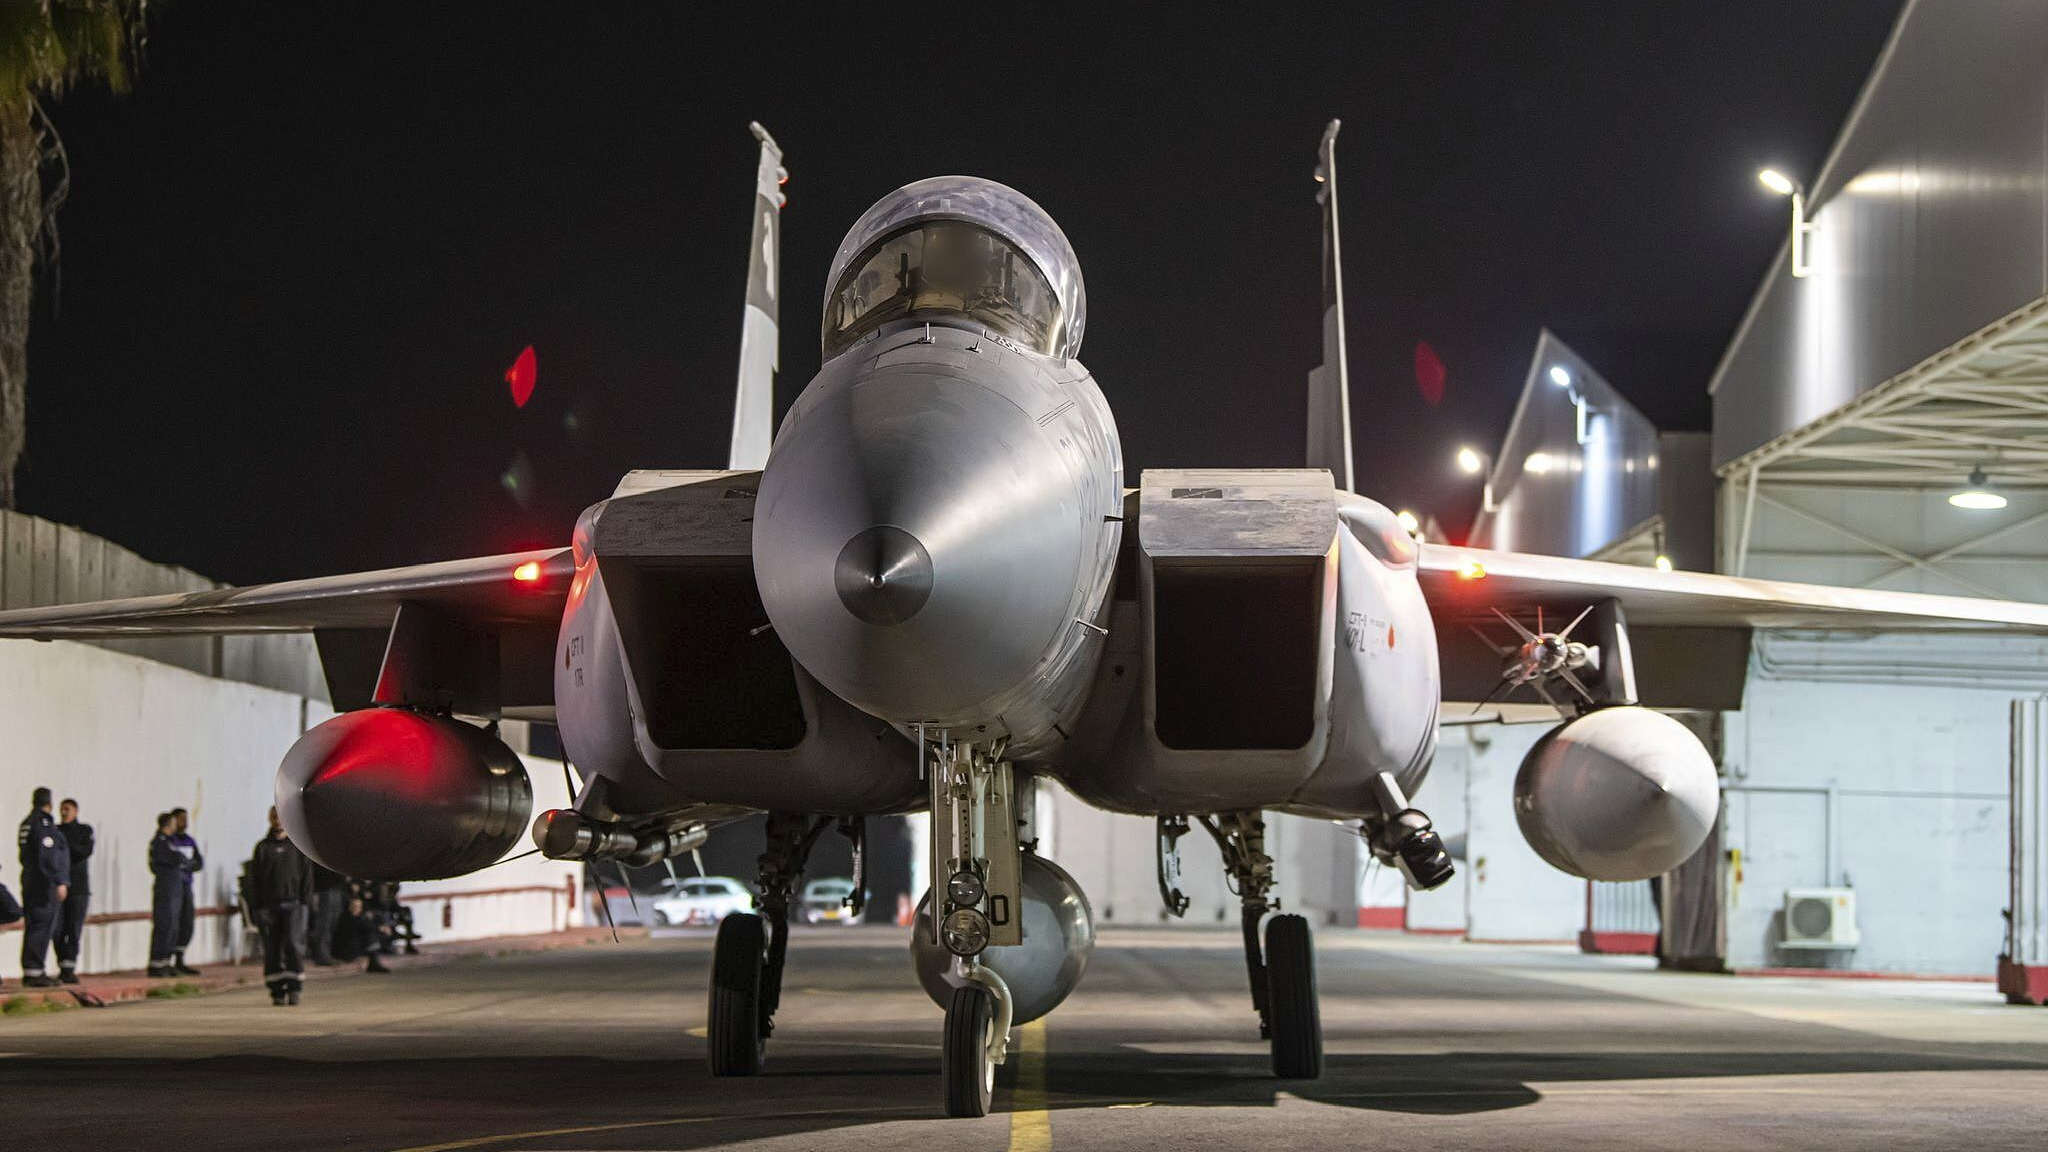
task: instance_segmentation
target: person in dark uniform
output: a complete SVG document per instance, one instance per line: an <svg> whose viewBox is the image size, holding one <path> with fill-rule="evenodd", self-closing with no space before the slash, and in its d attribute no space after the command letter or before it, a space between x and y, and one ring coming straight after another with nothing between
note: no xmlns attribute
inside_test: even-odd
<svg viewBox="0 0 2048 1152"><path fill-rule="evenodd" d="M52 792L46 787L33 790L31 811L20 826L18 834L19 858L22 868L25 919L22 952L23 986L34 988L54 987L59 982L46 974L45 962L68 892L70 861L68 843L52 817Z"/></svg>
<svg viewBox="0 0 2048 1152"><path fill-rule="evenodd" d="M60 802L58 828L67 841L70 857L68 894L63 903L55 943L55 949L60 971L58 979L63 984L78 984L77 965L90 897L89 862L95 847L94 829L78 820L79 807L75 799L67 798Z"/></svg>
<svg viewBox="0 0 2048 1152"><path fill-rule="evenodd" d="M337 922L331 951L337 962L347 963L359 958L367 958L366 973L387 974L391 969L383 964L380 953L386 950L390 929L366 904L359 890L351 890L348 895L345 907Z"/></svg>
<svg viewBox="0 0 2048 1152"><path fill-rule="evenodd" d="M298 1005L303 983L303 947L310 901L314 895L312 862L288 839L274 806L269 812L269 832L256 845L248 869L248 900L264 944L264 973L274 1006Z"/></svg>
<svg viewBox="0 0 2048 1152"><path fill-rule="evenodd" d="M314 862L314 898L308 944L309 959L317 966L333 966L336 962L332 949L336 925L347 904L347 882L345 877Z"/></svg>
<svg viewBox="0 0 2048 1152"><path fill-rule="evenodd" d="M151 940L147 973L150 977L168 977L178 974L173 970L172 959L177 949L177 936L181 903L189 878L184 857L175 846L176 820L171 812L163 812L157 817L157 831L149 845L149 865L153 876Z"/></svg>
<svg viewBox="0 0 2048 1152"><path fill-rule="evenodd" d="M185 953L194 936L196 915L195 896L195 879L204 868L204 859L194 838L189 834L190 816L186 809L181 807L170 810L177 825L171 842L183 859L185 868L176 930L174 955L170 966L173 975L199 975L199 969L186 964Z"/></svg>

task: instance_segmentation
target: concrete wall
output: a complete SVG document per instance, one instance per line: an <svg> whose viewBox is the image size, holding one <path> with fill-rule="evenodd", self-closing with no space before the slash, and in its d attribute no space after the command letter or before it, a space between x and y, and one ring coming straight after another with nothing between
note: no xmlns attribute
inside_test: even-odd
<svg viewBox="0 0 2048 1152"><path fill-rule="evenodd" d="M1862 636L1818 633L1760 636L1743 711L1725 716L1725 847L1741 852L1740 882L1728 884L1728 961L1736 969L1798 965L1931 974L1989 974L2002 944L2007 865L2009 700L2048 682L2048 644L2030 638ZM1862 945L1847 953L1788 952L1777 947L1786 888L1848 886L1856 888Z"/></svg>
<svg viewBox="0 0 2048 1152"><path fill-rule="evenodd" d="M0 510L0 610L206 590L223 586L184 568L150 562L125 548L74 527L15 512ZM290 634L105 640L87 642L94 646L137 655L201 673L239 680L323 700L328 696L312 637Z"/></svg>
<svg viewBox="0 0 2048 1152"><path fill-rule="evenodd" d="M174 666L82 644L0 640L0 802L13 822L26 815L30 791L39 784L80 802L82 819L96 827L98 845L91 866L94 913L141 913L140 919L89 928L80 962L86 972L138 968L146 962L151 881L146 856L156 813L178 805L188 808L207 864L196 889L200 908L232 906L240 866L264 831L277 762L304 728L332 715L324 704L292 694L191 672ZM567 886L578 874L576 868L531 857L455 880L404 886L402 896L491 891L494 895L456 898L448 927L441 927L444 898L415 904L422 935L445 939L549 930L567 923ZM235 916L202 916L189 959L202 965L241 955L248 947ZM537 805L561 804L563 788L558 764L532 761ZM0 933L0 977L19 976L19 932ZM20 872L11 857L1 872L19 896Z"/></svg>

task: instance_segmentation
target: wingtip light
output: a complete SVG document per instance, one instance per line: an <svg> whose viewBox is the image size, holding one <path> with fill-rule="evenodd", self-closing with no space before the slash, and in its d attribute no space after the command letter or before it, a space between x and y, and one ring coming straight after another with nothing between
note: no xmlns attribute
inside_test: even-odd
<svg viewBox="0 0 2048 1152"><path fill-rule="evenodd" d="M537 561L528 561L516 566L512 573L512 578L516 581L522 583L538 583L542 576L542 569Z"/></svg>

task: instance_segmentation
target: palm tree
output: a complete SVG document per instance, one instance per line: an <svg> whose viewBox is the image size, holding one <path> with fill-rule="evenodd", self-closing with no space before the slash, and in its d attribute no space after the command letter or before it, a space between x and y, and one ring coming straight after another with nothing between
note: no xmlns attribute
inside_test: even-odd
<svg viewBox="0 0 2048 1152"><path fill-rule="evenodd" d="M76 84L100 81L116 92L125 90L141 47L148 0L0 0L0 508L14 507L14 474L25 440L26 349L37 260L53 261L56 254L55 214L67 190L67 169L61 144L41 105L44 99L57 97Z"/></svg>

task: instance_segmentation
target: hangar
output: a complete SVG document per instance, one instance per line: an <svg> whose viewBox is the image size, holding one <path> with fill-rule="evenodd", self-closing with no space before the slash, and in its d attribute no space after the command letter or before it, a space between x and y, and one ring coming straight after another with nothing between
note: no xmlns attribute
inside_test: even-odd
<svg viewBox="0 0 2048 1152"><path fill-rule="evenodd" d="M1712 377L1712 433L1657 431L1592 366L1547 331L1538 342L1515 420L1487 472L1474 544L1802 582L2041 601L2048 593L2048 196L2042 91L2048 80L2048 12L2035 5L1907 5L1822 167L1808 178L1767 171L1759 194L1784 194L1791 212L1784 243ZM1985 975L2040 922L2038 816L2010 807L2041 779L2037 746L2014 735L2014 703L2048 691L2048 647L2033 638L1763 630L1753 635L1740 707L1697 718L1722 764L1725 819L1691 883L1665 884L1666 954L1704 967ZM1647 893L1586 892L1587 939L1656 931ZM1511 728L1466 730L1475 749L1524 745ZM1557 891L1547 932L1555 935L1568 894Z"/></svg>

